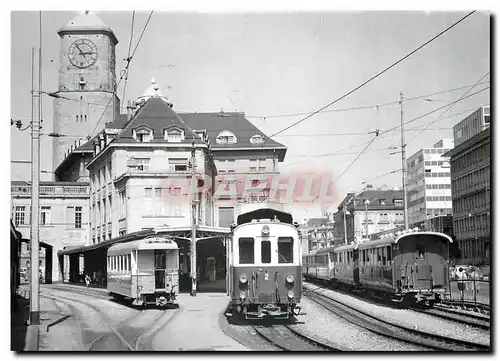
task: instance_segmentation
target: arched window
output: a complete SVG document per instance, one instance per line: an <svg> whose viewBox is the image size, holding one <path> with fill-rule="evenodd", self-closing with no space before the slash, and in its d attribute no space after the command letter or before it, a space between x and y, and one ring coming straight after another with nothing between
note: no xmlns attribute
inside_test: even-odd
<svg viewBox="0 0 500 361"><path fill-rule="evenodd" d="M153 130L145 126L141 126L143 127L138 128L133 131L133 135L136 140L140 142L150 142L153 138Z"/></svg>
<svg viewBox="0 0 500 361"><path fill-rule="evenodd" d="M164 139L168 140L170 142L180 142L185 139L184 138L184 132L183 130L176 127L172 128L171 128L164 130Z"/></svg>
<svg viewBox="0 0 500 361"><path fill-rule="evenodd" d="M260 144L264 143L264 138L260 135L256 134L250 138L250 143L255 144Z"/></svg>
<svg viewBox="0 0 500 361"><path fill-rule="evenodd" d="M224 130L220 132L216 138L216 142L219 144L233 144L237 143L237 138L232 131Z"/></svg>

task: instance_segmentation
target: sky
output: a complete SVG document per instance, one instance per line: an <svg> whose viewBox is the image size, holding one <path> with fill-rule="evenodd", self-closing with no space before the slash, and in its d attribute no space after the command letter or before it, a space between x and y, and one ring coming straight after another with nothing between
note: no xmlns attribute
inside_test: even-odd
<svg viewBox="0 0 500 361"><path fill-rule="evenodd" d="M122 84L117 91L123 105L143 94L153 75L178 112L240 111L266 134L272 135L306 116L292 114L314 112L347 93L427 41L468 13L464 11L336 11L264 13L211 13L155 11L131 63L125 98ZM364 181L375 186L401 187L401 154L390 155L401 143L399 128L384 135L384 130L398 126L401 120L400 93L404 95L403 120L410 121L460 98L468 91L472 94L490 86L490 13L478 11L414 54L374 80L330 107L273 138L289 148L280 168L285 175L308 170L330 173L338 204L347 191L362 191ZM11 60L10 116L28 125L31 115L31 48L39 45L39 12L11 12ZM441 139L452 136L452 127L476 108L490 104L490 88L470 97L406 125L407 158L423 147L430 147ZM42 58L43 90L49 92L57 90L60 42L57 30L78 15L76 11L42 11ZM116 50L117 75L125 64L131 30L132 11L96 11L106 25L111 27L119 40ZM10 129L10 160L29 160L31 156L29 130L22 132L12 125ZM41 158L42 180L52 180L52 138L41 137ZM43 133L52 131L52 98L42 97ZM311 204L292 210L297 219L320 216L321 204ZM30 180L30 165L11 163L11 180ZM132 48L137 42L150 11L136 12ZM352 163L374 135L376 128L381 133L356 162ZM434 121L427 130L421 131L422 127ZM325 155L343 150L345 154ZM428 96L412 100L407 98ZM359 107L366 109L345 110ZM481 79L481 84L472 88Z"/></svg>

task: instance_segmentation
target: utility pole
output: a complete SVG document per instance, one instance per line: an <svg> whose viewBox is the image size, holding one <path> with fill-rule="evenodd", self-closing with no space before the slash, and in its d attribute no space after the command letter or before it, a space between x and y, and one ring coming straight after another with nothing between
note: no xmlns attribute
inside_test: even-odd
<svg viewBox="0 0 500 361"><path fill-rule="evenodd" d="M345 205L343 210L344 226L344 231L345 245L349 244L348 243L347 238L347 233L346 216L346 212Z"/></svg>
<svg viewBox="0 0 500 361"><path fill-rule="evenodd" d="M40 112L41 104L40 96L41 86L41 48L32 48L32 130L31 134L32 152L32 166L31 195L31 219L30 262L31 266L30 285L30 325L40 325L39 292L39 206L40 146L40 122L41 116Z"/></svg>
<svg viewBox="0 0 500 361"><path fill-rule="evenodd" d="M196 263L196 200L195 166L195 152L196 150L194 140L192 144L191 157L191 184L192 189L191 208L191 273L192 285L191 296L196 296L196 280L197 276Z"/></svg>
<svg viewBox="0 0 500 361"><path fill-rule="evenodd" d="M368 235L369 230L368 219L368 204L370 203L368 199L366 199L364 203L365 203L365 220L366 232L366 236L367 240L369 237L369 233Z"/></svg>
<svg viewBox="0 0 500 361"><path fill-rule="evenodd" d="M404 222L405 230L408 230L409 226L408 211L407 197L406 186L406 174L407 170L406 165L406 153L405 146L406 148L404 133L403 110L403 94L401 91L400 96L401 120L401 143L402 165L402 177L403 193L404 215Z"/></svg>

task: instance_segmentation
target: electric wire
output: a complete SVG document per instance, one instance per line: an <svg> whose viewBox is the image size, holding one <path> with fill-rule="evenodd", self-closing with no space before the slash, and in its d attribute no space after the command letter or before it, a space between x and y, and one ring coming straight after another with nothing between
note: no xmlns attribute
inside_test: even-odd
<svg viewBox="0 0 500 361"><path fill-rule="evenodd" d="M394 101L385 103L369 105L365 105L354 107L334 109L324 110L317 113L343 112L346 111L364 110L368 109L379 108L394 105L398 105L400 101ZM405 98L405 102L410 101L422 99L429 102L432 101L436 101L449 102L449 100L442 100L430 99L431 96L443 94L467 88L473 85L468 85L450 89L433 93ZM301 113L294 113L277 115L263 116L245 115L246 118L268 119L277 118L299 116L308 115L314 112L303 112ZM486 84L490 84L490 82L488 81L476 85Z"/></svg>
<svg viewBox="0 0 500 361"><path fill-rule="evenodd" d="M453 24L442 31L426 42L415 49L386 68L370 78L350 91L316 111L294 123L275 133L270 136L271 138L286 131L291 128L299 124L325 109L345 98L380 76L395 66L411 56L430 43L442 35L447 32L470 16L476 11L474 10L469 13Z"/></svg>
<svg viewBox="0 0 500 361"><path fill-rule="evenodd" d="M430 122L428 126L423 129L410 140L407 143L414 141L421 134L425 131L433 124L434 124L441 119L443 115L453 108L457 103L455 102L452 104L439 115L434 121ZM460 100L464 98L468 94L489 74L489 70L480 78L478 82L469 88L458 100Z"/></svg>
<svg viewBox="0 0 500 361"><path fill-rule="evenodd" d="M127 72L130 65L130 63L134 56L139 46L145 32L152 16L154 11L153 9L150 13L148 18L143 28L140 36L133 51L131 56L127 59L127 63L125 69L125 73ZM116 92L120 84L123 79L123 73L120 77L118 84L116 86L112 96L108 102L107 106L106 107L102 113L99 120L98 121L92 131L89 135L90 138L92 138L93 134L99 125L103 118L106 112L106 111L116 95Z"/></svg>
<svg viewBox="0 0 500 361"><path fill-rule="evenodd" d="M131 26L131 30L129 43L127 59L131 58L130 57L132 43L134 30L135 10L134 10L132 14ZM129 68L126 69L125 79L122 97L122 100L125 101L126 89L127 85Z"/></svg>

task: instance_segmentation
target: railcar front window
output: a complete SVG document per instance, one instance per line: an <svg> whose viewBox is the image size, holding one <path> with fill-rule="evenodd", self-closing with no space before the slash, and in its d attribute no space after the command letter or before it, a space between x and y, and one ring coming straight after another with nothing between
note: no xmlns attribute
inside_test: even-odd
<svg viewBox="0 0 500 361"><path fill-rule="evenodd" d="M262 241L261 244L261 263L271 263L271 242L269 241Z"/></svg>
<svg viewBox="0 0 500 361"><path fill-rule="evenodd" d="M278 240L278 263L293 263L293 238L289 237L279 237Z"/></svg>
<svg viewBox="0 0 500 361"><path fill-rule="evenodd" d="M239 241L239 263L242 264L253 264L254 262L254 239L252 238L240 238Z"/></svg>

